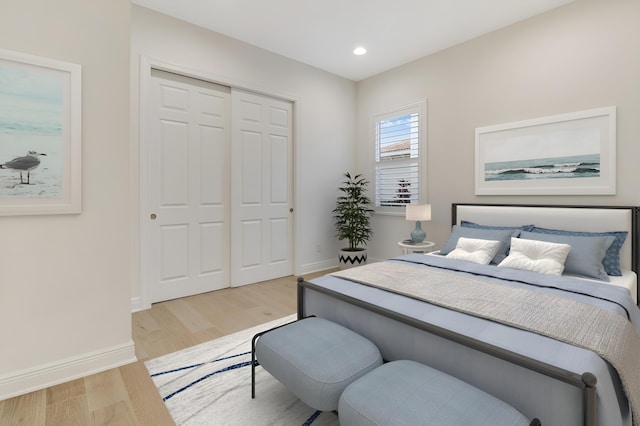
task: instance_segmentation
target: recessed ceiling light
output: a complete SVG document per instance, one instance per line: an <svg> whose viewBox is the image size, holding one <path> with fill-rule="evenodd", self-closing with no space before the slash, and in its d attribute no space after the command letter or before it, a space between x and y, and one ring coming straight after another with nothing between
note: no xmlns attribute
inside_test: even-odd
<svg viewBox="0 0 640 426"><path fill-rule="evenodd" d="M359 55L364 55L367 51L364 47L358 47L354 49L353 53L356 55L361 56Z"/></svg>

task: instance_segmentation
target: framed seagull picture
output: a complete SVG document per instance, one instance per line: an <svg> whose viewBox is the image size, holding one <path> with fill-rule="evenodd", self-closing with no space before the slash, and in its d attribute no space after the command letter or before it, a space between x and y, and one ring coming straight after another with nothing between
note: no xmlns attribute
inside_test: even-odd
<svg viewBox="0 0 640 426"><path fill-rule="evenodd" d="M80 65L0 49L0 215L67 214L81 213L81 70Z"/></svg>

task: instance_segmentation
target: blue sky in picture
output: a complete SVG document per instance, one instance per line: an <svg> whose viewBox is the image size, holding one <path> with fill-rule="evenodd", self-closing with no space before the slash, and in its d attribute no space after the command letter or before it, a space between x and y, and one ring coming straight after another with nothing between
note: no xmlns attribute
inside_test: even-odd
<svg viewBox="0 0 640 426"><path fill-rule="evenodd" d="M0 133L34 133L42 135L60 135L62 131L62 107L63 103L62 86L62 80L58 74L50 72L40 72L36 70L28 69L0 62Z"/></svg>

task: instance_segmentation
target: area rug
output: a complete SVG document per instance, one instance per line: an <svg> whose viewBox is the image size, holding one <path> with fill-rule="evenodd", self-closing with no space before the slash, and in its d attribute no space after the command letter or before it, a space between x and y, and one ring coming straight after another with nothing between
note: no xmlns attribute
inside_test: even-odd
<svg viewBox="0 0 640 426"><path fill-rule="evenodd" d="M256 399L251 399L251 339L257 333L281 324L295 320L295 315L292 315L157 358L147 361L145 365L176 424L180 426L187 425L339 425L337 415L333 412L319 412L303 403L261 367L256 367Z"/></svg>

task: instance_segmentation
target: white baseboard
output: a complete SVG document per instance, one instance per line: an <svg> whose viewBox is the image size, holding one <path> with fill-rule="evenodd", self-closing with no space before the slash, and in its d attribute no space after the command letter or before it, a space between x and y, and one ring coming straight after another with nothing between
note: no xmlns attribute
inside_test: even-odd
<svg viewBox="0 0 640 426"><path fill-rule="evenodd" d="M103 350L84 354L79 356L69 358L6 374L0 376L0 400L6 399L42 389L125 365L137 361L135 354L135 348L132 340L130 343L111 347Z"/></svg>
<svg viewBox="0 0 640 426"><path fill-rule="evenodd" d="M300 270L294 274L299 275L309 274L330 269L338 268L338 260L336 255L336 259L329 260L302 265L300 265Z"/></svg>
<svg viewBox="0 0 640 426"><path fill-rule="evenodd" d="M141 297L135 297L131 299L131 311L132 313L144 310L149 309L152 307L150 306L145 306L142 301Z"/></svg>
<svg viewBox="0 0 640 426"><path fill-rule="evenodd" d="M300 271L294 274L299 276L327 270L334 269L339 267L338 259L336 259L302 265L300 267ZM384 259L373 258L369 256L366 263L374 263L384 261Z"/></svg>

